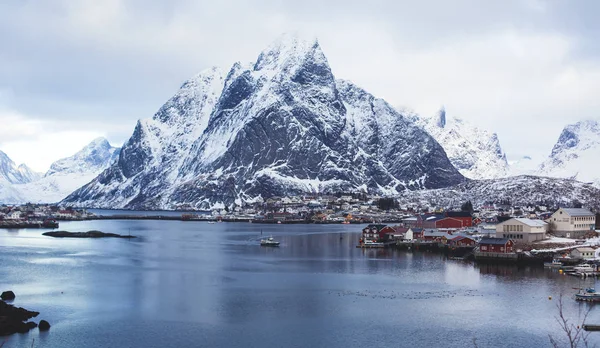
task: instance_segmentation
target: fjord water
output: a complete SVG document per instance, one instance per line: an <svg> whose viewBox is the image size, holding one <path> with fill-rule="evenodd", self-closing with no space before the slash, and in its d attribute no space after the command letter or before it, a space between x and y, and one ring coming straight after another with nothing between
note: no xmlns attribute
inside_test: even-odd
<svg viewBox="0 0 600 348"><path fill-rule="evenodd" d="M594 280L581 280L537 267L493 266L445 259L443 255L425 252L355 249L361 225L268 225L245 223L222 223L134 220L107 220L79 222L61 222L61 230L76 231L98 230L140 236L136 240L114 239L64 239L41 236L44 230L0 230L0 290L14 290L17 296L13 304L42 313L34 320L46 319L53 325L49 332L41 333L37 330L0 339L6 341L4 348L30 347L33 339L35 347L225 347L469 347L475 338L479 347L549 347L548 333L562 338L555 320L557 299L562 291L568 317L578 321L590 305L577 303L572 299L573 287L593 285ZM279 248L259 247L262 229L264 238L271 235L282 243ZM587 322L600 323L600 312L593 306ZM592 333L590 339L598 344L600 334Z"/></svg>

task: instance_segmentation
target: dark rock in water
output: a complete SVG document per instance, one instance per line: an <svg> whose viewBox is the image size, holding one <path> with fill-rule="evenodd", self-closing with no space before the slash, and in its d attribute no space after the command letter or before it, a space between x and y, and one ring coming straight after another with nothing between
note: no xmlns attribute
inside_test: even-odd
<svg viewBox="0 0 600 348"><path fill-rule="evenodd" d="M28 310L10 305L3 301L0 301L0 336L6 336L15 333L25 333L36 326L36 324L32 322L24 322L31 318L37 316L39 312L28 311Z"/></svg>
<svg viewBox="0 0 600 348"><path fill-rule="evenodd" d="M4 291L0 296L1 299L6 301L7 300L13 300L15 299L15 295L13 291Z"/></svg>
<svg viewBox="0 0 600 348"><path fill-rule="evenodd" d="M42 331L48 331L50 329L51 325L45 320L41 320L39 323L39 330Z"/></svg>
<svg viewBox="0 0 600 348"><path fill-rule="evenodd" d="M136 238L135 236L127 235L128 236L111 233L106 233L98 231L79 232L57 231L51 232L46 232L42 234L46 236L57 237L80 238L104 238L108 237L119 238Z"/></svg>

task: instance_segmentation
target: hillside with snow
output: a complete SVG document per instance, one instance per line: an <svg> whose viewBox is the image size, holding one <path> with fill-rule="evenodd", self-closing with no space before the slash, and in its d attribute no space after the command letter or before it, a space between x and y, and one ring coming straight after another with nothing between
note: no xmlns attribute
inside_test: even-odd
<svg viewBox="0 0 600 348"><path fill-rule="evenodd" d="M565 127L560 135L549 156L540 166L537 172L538 175L542 175L561 178L570 178L585 182L593 183L600 188L600 124L598 121L588 120L576 123Z"/></svg>
<svg viewBox="0 0 600 348"><path fill-rule="evenodd" d="M505 155L502 150L497 134L476 127L461 119L447 117L445 109L441 109L434 117L417 118L420 125L432 136L437 140L444 149L451 162L465 177L473 179L489 179L505 177L511 174Z"/></svg>
<svg viewBox="0 0 600 348"><path fill-rule="evenodd" d="M400 196L401 205L418 204L424 207L458 207L464 202L470 200L474 206L479 206L492 203L508 202L515 206L535 205L558 206L571 206L575 200L581 203L586 207L600 211L600 189L592 185L569 179L563 179L523 175L521 176L484 180L473 180L450 187L432 190L406 191Z"/></svg>
<svg viewBox="0 0 600 348"><path fill-rule="evenodd" d="M123 147L117 161L90 183L67 197L63 203L78 206L144 209L206 208L257 201L271 196L358 190L388 194L397 194L407 189L439 188L459 183L466 180L451 164L441 146L409 117L350 82L336 79L317 40L303 40L293 36L285 36L265 49L253 64L243 65L237 62L226 74L219 68L208 69L185 82L177 93L150 119L139 120L130 138Z"/></svg>

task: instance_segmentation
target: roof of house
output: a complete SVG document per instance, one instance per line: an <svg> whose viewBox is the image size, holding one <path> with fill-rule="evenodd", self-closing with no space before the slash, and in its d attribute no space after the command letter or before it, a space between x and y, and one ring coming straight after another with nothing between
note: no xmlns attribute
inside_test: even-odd
<svg viewBox="0 0 600 348"><path fill-rule="evenodd" d="M421 228L411 228L412 231L418 233L423 231L425 229Z"/></svg>
<svg viewBox="0 0 600 348"><path fill-rule="evenodd" d="M472 217L472 216L471 212L465 211L450 211L446 212L446 214L447 217Z"/></svg>
<svg viewBox="0 0 600 348"><path fill-rule="evenodd" d="M583 208L562 208L562 210L571 216L594 216L594 215L590 210Z"/></svg>
<svg viewBox="0 0 600 348"><path fill-rule="evenodd" d="M542 227L546 225L547 225L547 223L541 220L525 218L515 218L514 220L518 221L518 222L522 223L531 227Z"/></svg>
<svg viewBox="0 0 600 348"><path fill-rule="evenodd" d="M579 251L580 252L595 252L595 249L594 249L590 247L580 247L575 249Z"/></svg>
<svg viewBox="0 0 600 348"><path fill-rule="evenodd" d="M461 235L458 235L454 236L450 236L452 237L448 239L451 241L457 242L464 239L474 240L473 239L466 236Z"/></svg>
<svg viewBox="0 0 600 348"><path fill-rule="evenodd" d="M481 239L479 243L481 244L496 245L504 245L510 240L506 238L485 238L485 237Z"/></svg>

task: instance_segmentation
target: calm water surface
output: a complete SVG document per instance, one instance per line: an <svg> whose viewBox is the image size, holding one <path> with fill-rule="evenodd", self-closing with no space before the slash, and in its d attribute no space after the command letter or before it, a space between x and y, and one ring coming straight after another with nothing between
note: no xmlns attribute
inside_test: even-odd
<svg viewBox="0 0 600 348"><path fill-rule="evenodd" d="M574 294L573 287L594 285L592 279L582 283L579 279L536 267L488 266L444 259L442 255L431 253L355 249L360 225L265 225L246 223L226 223L210 224L203 222L113 220L109 221L61 222L61 230L78 231L97 230L140 236L138 240L104 239L57 239L40 235L44 230L0 230L0 290L13 289L17 296L15 304L42 313L34 320L47 319L53 326L48 333L39 333L37 329L26 334L7 337L3 348L30 347L34 338L36 347L354 347L470 347L475 337L479 347L549 347L548 333L560 336L555 318L559 293ZM574 320L580 318L590 305L564 299L568 316ZM271 235L282 242L280 248L263 248L258 245L262 229L264 237ZM600 312L593 306L587 322L600 323ZM591 340L600 344L600 333L592 333Z"/></svg>

